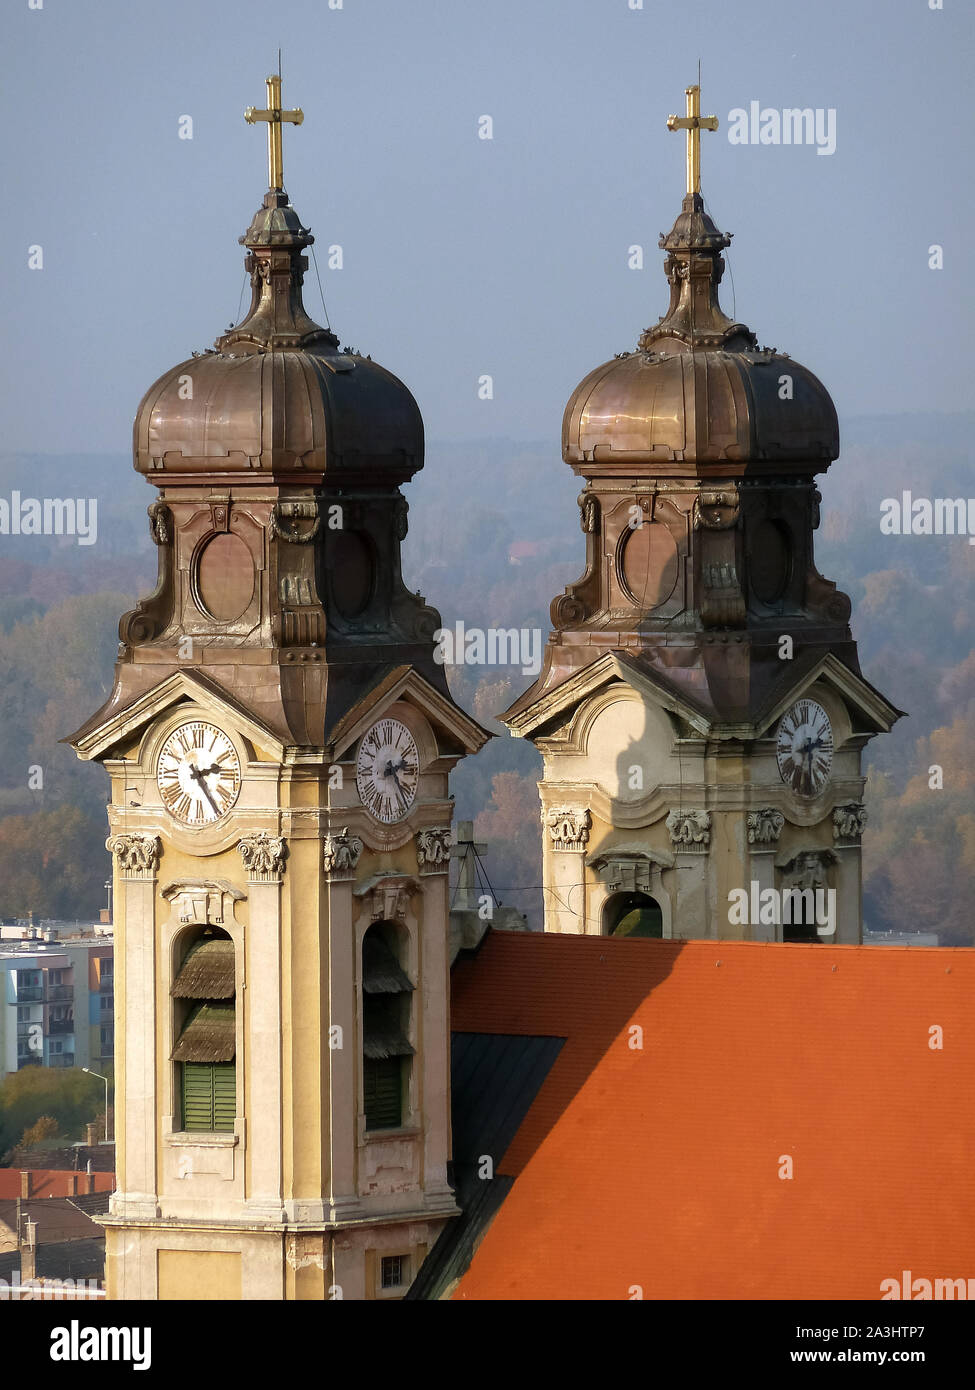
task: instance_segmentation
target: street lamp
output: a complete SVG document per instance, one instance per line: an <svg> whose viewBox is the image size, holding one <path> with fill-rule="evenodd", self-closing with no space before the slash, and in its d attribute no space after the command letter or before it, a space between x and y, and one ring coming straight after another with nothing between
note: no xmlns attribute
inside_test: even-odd
<svg viewBox="0 0 975 1390"><path fill-rule="evenodd" d="M101 1074L97 1073L86 1067L82 1067L82 1071L104 1081L105 1089L105 1138L104 1143L115 1142L109 1138L108 1129L108 1097L109 1079Z"/></svg>

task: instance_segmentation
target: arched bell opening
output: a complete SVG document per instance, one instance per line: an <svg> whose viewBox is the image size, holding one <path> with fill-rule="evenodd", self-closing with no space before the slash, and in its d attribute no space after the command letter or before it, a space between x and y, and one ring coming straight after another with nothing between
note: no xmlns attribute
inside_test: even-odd
<svg viewBox="0 0 975 1390"><path fill-rule="evenodd" d="M640 892L619 892L608 899L603 912L603 934L609 936L663 938L663 914L659 903L650 895Z"/></svg>

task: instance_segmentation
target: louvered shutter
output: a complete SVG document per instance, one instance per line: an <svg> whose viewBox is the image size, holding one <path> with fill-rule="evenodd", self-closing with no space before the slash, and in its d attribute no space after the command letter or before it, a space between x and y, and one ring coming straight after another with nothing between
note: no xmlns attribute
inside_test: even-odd
<svg viewBox="0 0 975 1390"><path fill-rule="evenodd" d="M182 1126L184 1131L233 1131L236 1115L236 1063L182 1063Z"/></svg>
<svg viewBox="0 0 975 1390"><path fill-rule="evenodd" d="M212 1065L203 1063L182 1063L183 1092L182 1101L182 1126L185 1131L207 1131L212 1130L213 1103Z"/></svg>
<svg viewBox="0 0 975 1390"><path fill-rule="evenodd" d="M402 1122L401 1115L402 1062L399 1056L382 1059L364 1058L364 1094L366 1129L398 1128Z"/></svg>
<svg viewBox="0 0 975 1390"><path fill-rule="evenodd" d="M233 1131L236 1114L236 1065L232 1062L212 1064L211 1069L213 1077L213 1119L212 1128L216 1131Z"/></svg>

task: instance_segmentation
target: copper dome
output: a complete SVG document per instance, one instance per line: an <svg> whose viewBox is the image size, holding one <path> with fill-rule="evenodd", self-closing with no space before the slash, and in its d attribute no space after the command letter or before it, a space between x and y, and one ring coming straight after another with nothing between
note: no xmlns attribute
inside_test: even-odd
<svg viewBox="0 0 975 1390"><path fill-rule="evenodd" d="M808 370L776 350L762 349L746 325L728 319L718 305L717 290L724 264L720 253L731 241L706 214L700 194L688 194L673 229L659 244L668 252L665 268L672 297L667 314L640 338L637 352L624 353L591 371L571 395L563 418L563 457L567 463L678 465L721 462L833 460L839 453L838 424L833 402L822 383Z"/></svg>
<svg viewBox="0 0 975 1390"><path fill-rule="evenodd" d="M340 348L338 337L305 314L300 287L308 261L301 251L314 240L281 191L271 191L241 241L249 249L245 265L251 276L252 302L243 321L216 340L215 347L172 367L152 385L139 405L134 428L135 468L151 478L211 479L216 475L272 475L276 481L344 481L381 472L395 482L406 480L423 465L423 425L416 399L399 379L371 359Z"/></svg>

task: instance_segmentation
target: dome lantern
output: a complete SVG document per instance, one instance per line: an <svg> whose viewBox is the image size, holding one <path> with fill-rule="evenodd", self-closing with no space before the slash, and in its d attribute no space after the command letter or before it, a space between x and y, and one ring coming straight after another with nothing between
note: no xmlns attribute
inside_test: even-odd
<svg viewBox="0 0 975 1390"><path fill-rule="evenodd" d="M717 293L724 269L723 251L730 245L731 235L719 230L708 213L699 189L699 130L716 128L717 118L699 116L699 88L688 87L686 118L669 117L668 128L688 130L688 190L672 230L659 238L671 297L666 314L640 335L636 351L623 352L590 373L570 396L563 419L563 457L578 473L589 476L647 465L650 471L679 472L698 465L747 464L750 469L789 463L823 470L839 453L838 424L834 405L822 383L807 369L776 349L761 348L748 326L729 318L721 309Z"/></svg>

